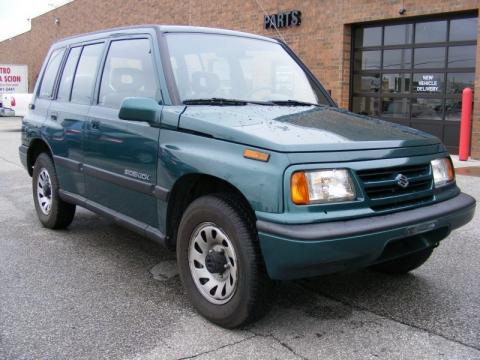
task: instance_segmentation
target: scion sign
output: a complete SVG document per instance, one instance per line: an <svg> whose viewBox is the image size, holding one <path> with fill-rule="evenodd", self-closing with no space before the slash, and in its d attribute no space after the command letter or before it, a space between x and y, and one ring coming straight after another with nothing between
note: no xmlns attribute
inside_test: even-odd
<svg viewBox="0 0 480 360"><path fill-rule="evenodd" d="M264 29L271 29L288 27L299 26L301 23L301 11L297 10L293 10L288 12L281 12L276 14L268 15L264 15Z"/></svg>

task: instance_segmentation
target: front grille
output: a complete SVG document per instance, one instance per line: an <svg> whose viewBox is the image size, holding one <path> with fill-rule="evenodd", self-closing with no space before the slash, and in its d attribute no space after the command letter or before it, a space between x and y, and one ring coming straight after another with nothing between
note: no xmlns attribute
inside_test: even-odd
<svg viewBox="0 0 480 360"><path fill-rule="evenodd" d="M432 184L433 180L430 163L420 165L376 169L363 170L356 172L360 179L368 201L371 208L375 211L384 211L416 206L420 204L427 203L433 200L433 195ZM406 176L409 182L408 186L404 188L399 185L396 177L400 174Z"/></svg>

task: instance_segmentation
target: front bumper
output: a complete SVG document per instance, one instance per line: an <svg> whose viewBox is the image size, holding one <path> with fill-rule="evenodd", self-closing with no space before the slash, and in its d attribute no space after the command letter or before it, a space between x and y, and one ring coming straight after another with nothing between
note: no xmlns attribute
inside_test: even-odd
<svg viewBox="0 0 480 360"><path fill-rule="evenodd" d="M257 226L261 249L269 276L273 279L293 279L314 276L367 266L429 247L434 246L453 230L467 223L473 218L476 202L471 196L461 193L454 198L431 205L395 213L345 221L297 225L278 224L259 220Z"/></svg>

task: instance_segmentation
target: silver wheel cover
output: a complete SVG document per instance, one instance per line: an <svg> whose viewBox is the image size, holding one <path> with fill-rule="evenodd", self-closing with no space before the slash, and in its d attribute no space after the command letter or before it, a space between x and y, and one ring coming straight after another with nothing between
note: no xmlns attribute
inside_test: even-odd
<svg viewBox="0 0 480 360"><path fill-rule="evenodd" d="M49 215L51 210L52 200L52 185L50 176L48 172L45 168L42 168L37 179L36 193L39 206L41 210L44 215Z"/></svg>
<svg viewBox="0 0 480 360"><path fill-rule="evenodd" d="M225 304L231 299L236 290L238 281L237 260L235 250L232 243L228 237L219 227L212 223L201 223L194 231L190 239L188 255L188 259L191 275L197 288L206 300L214 304ZM213 252L224 254L226 261L224 273L212 273L207 269L206 262L207 255Z"/></svg>

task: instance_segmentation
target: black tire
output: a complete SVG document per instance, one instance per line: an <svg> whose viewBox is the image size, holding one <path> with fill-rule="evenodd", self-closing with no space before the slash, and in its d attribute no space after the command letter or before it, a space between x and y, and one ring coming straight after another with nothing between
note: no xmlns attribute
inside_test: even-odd
<svg viewBox="0 0 480 360"><path fill-rule="evenodd" d="M433 251L433 248L427 248L398 258L375 265L371 267L374 270L379 272L397 275L405 274L419 267L425 263L431 255Z"/></svg>
<svg viewBox="0 0 480 360"><path fill-rule="evenodd" d="M254 219L252 217L240 201L236 201L226 195L216 194L201 197L192 202L184 213L179 226L177 241L177 262L182 283L191 302L200 314L212 322L226 328L235 328L253 321L265 313L270 282L266 275L260 252ZM234 249L236 256L238 278L236 284L236 289L231 298L225 304L215 304L208 300L200 291L195 283L189 264L189 252L190 242L198 226L204 223L214 224L226 234Z"/></svg>
<svg viewBox="0 0 480 360"><path fill-rule="evenodd" d="M76 206L65 202L60 199L58 192L59 188L57 176L53 162L49 155L44 152L37 157L33 170L32 183L33 196L37 215L41 223L46 227L52 229L60 229L65 228L70 225L73 220L75 214ZM40 174L45 169L48 173L51 184L50 195L51 193L51 204L50 209L47 214L43 212L39 200L37 193L37 186Z"/></svg>

